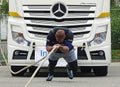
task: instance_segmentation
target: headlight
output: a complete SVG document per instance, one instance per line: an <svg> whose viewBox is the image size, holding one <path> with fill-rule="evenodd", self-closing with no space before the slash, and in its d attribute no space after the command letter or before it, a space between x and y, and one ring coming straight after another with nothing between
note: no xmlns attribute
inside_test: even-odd
<svg viewBox="0 0 120 87"><path fill-rule="evenodd" d="M12 36L14 41L17 43L22 45L29 46L30 42L26 40L25 39L22 33L12 31Z"/></svg>
<svg viewBox="0 0 120 87"><path fill-rule="evenodd" d="M96 33L94 39L91 41L89 43L90 46L100 44L106 40L106 33L108 32L103 32L99 33Z"/></svg>

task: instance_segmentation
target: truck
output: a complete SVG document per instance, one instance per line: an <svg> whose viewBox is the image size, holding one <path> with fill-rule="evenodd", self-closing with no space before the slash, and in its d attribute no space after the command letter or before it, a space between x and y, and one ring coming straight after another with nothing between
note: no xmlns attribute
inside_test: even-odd
<svg viewBox="0 0 120 87"><path fill-rule="evenodd" d="M8 30L8 62L10 65L12 71L17 71L31 64L31 63L35 63L36 61L37 60L47 55L48 55L48 53L45 48L46 38L50 30L54 28L55 27L65 27L69 29L73 32L74 36L73 44L75 48L75 51L78 63L78 68L81 72L86 73L92 72L97 76L106 76L108 73L108 68L111 62L111 34L110 13L110 0L28 0L9 0L9 9ZM35 65L27 69L16 75L17 76L23 76L26 71L33 72L34 72L35 68L38 65ZM61 58L59 62L56 67L61 68L66 66L66 62ZM48 66L48 61L47 61L43 64L42 68L47 68ZM11 75L16 76L13 74Z"/></svg>

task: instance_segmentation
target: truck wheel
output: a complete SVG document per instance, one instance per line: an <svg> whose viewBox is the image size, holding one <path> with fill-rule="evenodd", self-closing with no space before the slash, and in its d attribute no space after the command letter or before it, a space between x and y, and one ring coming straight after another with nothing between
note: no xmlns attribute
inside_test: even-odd
<svg viewBox="0 0 120 87"><path fill-rule="evenodd" d="M90 73L91 71L91 67L85 66L81 66L80 69L81 72L84 73Z"/></svg>
<svg viewBox="0 0 120 87"><path fill-rule="evenodd" d="M25 67L26 66L11 66L11 70L14 72L16 72ZM28 69L24 70L21 72L17 74L15 74L11 73L12 76L24 76L24 72L25 74L27 70Z"/></svg>
<svg viewBox="0 0 120 87"><path fill-rule="evenodd" d="M106 76L108 72L108 66L95 66L97 67L93 67L93 69L95 76Z"/></svg>

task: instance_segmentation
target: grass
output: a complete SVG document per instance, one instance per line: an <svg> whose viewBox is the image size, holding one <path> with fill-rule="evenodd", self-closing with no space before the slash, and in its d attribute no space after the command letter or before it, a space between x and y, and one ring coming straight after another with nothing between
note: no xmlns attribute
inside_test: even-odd
<svg viewBox="0 0 120 87"><path fill-rule="evenodd" d="M112 61L115 62L120 62L120 50L112 50Z"/></svg>

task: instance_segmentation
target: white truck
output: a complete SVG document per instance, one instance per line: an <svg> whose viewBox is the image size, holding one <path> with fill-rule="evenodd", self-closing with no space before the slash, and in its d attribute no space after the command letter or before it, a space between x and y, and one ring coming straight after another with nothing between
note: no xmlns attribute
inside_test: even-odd
<svg viewBox="0 0 120 87"><path fill-rule="evenodd" d="M8 61L11 66L11 70L16 71L17 71L24 67L29 65L29 64L33 63L37 60L48 54L45 48L46 38L49 31L55 27L66 27L72 31L74 35L74 39L73 44L75 46L76 52L76 56L78 60L78 68L79 68L81 72L85 73L92 72L97 76L106 76L108 72L108 67L111 61L111 34L110 13L110 0L9 0L9 10L8 31ZM66 63L63 59L60 59L59 63L58 63L57 67L65 67ZM32 72L35 70L36 65L29 68L29 71ZM45 68L48 67L48 63L46 60L46 63L41 67ZM17 75L17 76L22 75L27 71L25 69L24 71L18 74ZM35 49L32 49L32 45L35 45Z"/></svg>

